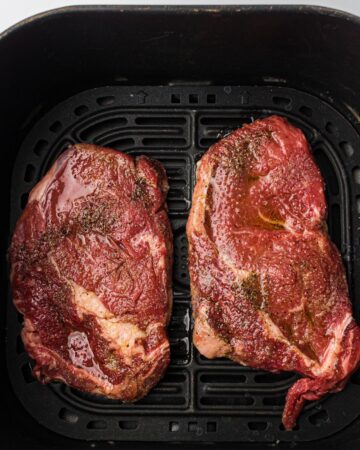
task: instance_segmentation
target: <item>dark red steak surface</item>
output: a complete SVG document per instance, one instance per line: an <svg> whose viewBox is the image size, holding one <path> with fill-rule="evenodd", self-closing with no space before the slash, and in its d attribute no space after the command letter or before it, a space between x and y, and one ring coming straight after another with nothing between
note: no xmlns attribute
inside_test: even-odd
<svg viewBox="0 0 360 450"><path fill-rule="evenodd" d="M60 156L46 175L31 192L28 203L16 226L9 252L13 298L16 307L24 316L22 336L26 349L36 363L33 373L42 382L59 380L81 390L127 401L132 401L142 397L160 380L168 364L170 356L166 328L170 316L172 299L171 288L172 236L165 203L168 186L165 172L161 164L144 157L135 158L112 150L85 144L72 146Z"/></svg>
<svg viewBox="0 0 360 450"><path fill-rule="evenodd" d="M193 311L195 322L193 339L198 350L208 358L227 357L241 364L274 372L295 371L303 375L288 391L283 417L285 429L292 429L306 400L316 400L327 393L341 390L352 372L358 367L360 358L360 329L352 317L345 272L338 250L329 238L325 222L326 210L323 181L303 133L280 117L272 116L237 130L211 147L198 163L197 178L191 211L187 226Z"/></svg>

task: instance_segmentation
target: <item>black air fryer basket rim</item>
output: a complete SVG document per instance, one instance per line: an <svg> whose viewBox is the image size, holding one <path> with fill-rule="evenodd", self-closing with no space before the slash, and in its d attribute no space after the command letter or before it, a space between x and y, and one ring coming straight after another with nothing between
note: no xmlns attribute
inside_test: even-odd
<svg viewBox="0 0 360 450"><path fill-rule="evenodd" d="M23 27L43 20L49 17L80 12L100 12L104 11L123 12L130 12L147 14L169 12L176 14L181 14L185 13L192 14L196 14L249 13L254 12L269 13L279 11L288 12L301 11L309 13L314 13L337 17L360 24L360 17L354 14L334 8L316 5L302 5L301 3L289 5L276 3L272 5L263 5L259 4L255 5L248 4L234 5L148 5L100 5L76 5L53 8L30 16L15 23L0 33L0 41Z"/></svg>
<svg viewBox="0 0 360 450"><path fill-rule="evenodd" d="M197 7L175 6L171 7L165 6L156 7L138 6L110 6L80 6L68 7L51 10L47 12L36 15L28 19L22 21L7 30L0 35L0 43L14 33L31 24L35 24L49 17L78 12L95 11L104 11L102 10L118 12L140 12L143 14L161 13L165 11L168 12L175 13L204 14L231 13L231 14L252 12L253 11L267 13L271 11L297 11L299 8L310 13L316 12L317 13L327 15L333 15L355 23L360 26L360 19L347 13L330 9L329 8L306 6L285 6L281 5L273 6L259 6L255 5L247 6L213 6L215 7L201 6ZM165 112L165 107L171 108L175 106L178 109L172 114L186 115L188 111L196 109L200 110L200 116L194 119L194 121L199 120L199 126L197 134L199 133L199 145L193 156L194 160L204 151L206 139L203 146L200 142L201 136L207 136L206 124L200 124L201 120L201 117L208 117L214 115L220 120L226 118L226 123L228 123L229 112L227 102L226 100L225 102L227 106L223 106L220 100L218 106L217 104L218 113L212 109L212 105L206 103L201 100L198 105L191 105L187 103L178 105L173 105L165 102L162 106ZM220 98L225 95L218 91L222 88L217 86L212 88L190 88L192 87L183 88L179 87L174 89L185 92L184 96L197 95L202 98L202 92L211 93L211 95L216 95ZM238 445L242 448L263 448L268 445L272 446L278 442L270 443L256 443L256 434L255 434L253 440L254 442L241 442L234 444L234 448L239 448ZM315 445L315 441L308 443L305 442L297 444L299 448L314 448L313 444L320 448L325 448L330 449L329 442L328 442L323 446L319 440ZM143 448L141 444L130 441L123 440L119 445L128 447ZM187 424L189 431L197 432L198 428L197 419L191 420ZM169 444L163 443L152 443L148 442L149 446L145 442L143 443L148 449L150 444L157 448L162 448ZM179 221L179 227L183 229L183 220L186 215L181 213L174 218ZM277 111L275 107L275 112L287 115L286 106L282 104L281 108L278 104L279 108ZM100 442L96 444L96 449L103 445L110 448L113 446L112 440L106 443L105 440L102 445ZM286 89L282 91L278 96L278 91L275 87L274 90L275 94L271 94L276 97L280 97L290 95L285 93ZM74 444L80 448L88 448L90 444L86 444L85 441L77 441L79 444ZM133 113L129 105L118 109L128 109L125 113L131 116ZM149 117L161 115L161 111L154 109ZM169 156L171 148L167 150L165 149L160 157ZM63 448L59 437L59 444L55 444L50 448ZM141 111L139 107L137 106L136 114L147 114L147 111ZM350 441L348 441L343 448L352 448ZM184 445L188 448L193 447L188 440ZM209 432L207 442L212 442L211 435ZM182 157L185 155L180 152L173 154ZM286 442L280 444L280 449L283 444L287 447L291 442L285 443ZM231 442L224 444L226 448L230 448ZM155 87L153 95L157 95L161 96L161 93L156 94L156 89ZM65 449L67 440L62 441ZM229 113L237 111L233 104L233 110ZM195 446L201 445L203 442L198 442ZM178 303L181 308L185 304ZM352 424L348 424L348 428L352 428ZM44 429L44 436L48 432ZM215 446L221 446L218 442ZM105 91L110 88L104 87ZM294 93L294 98L296 99L296 93ZM44 448L46 448L46 441L44 444ZM89 97L91 97L92 93L89 93ZM285 109L282 111L282 105ZM149 86L149 90L153 89ZM236 91L236 87L234 87L234 91ZM240 90L244 90L243 86ZM248 110L248 114L252 115ZM154 415L156 415L156 411L154 411ZM198 425L202 426L202 422ZM179 435L179 439L181 442L181 438ZM252 89L249 86L249 91ZM82 93L78 95L81 97ZM205 133L204 134L200 136L201 133ZM212 431L210 426L210 432ZM34 448L38 447L30 447Z"/></svg>

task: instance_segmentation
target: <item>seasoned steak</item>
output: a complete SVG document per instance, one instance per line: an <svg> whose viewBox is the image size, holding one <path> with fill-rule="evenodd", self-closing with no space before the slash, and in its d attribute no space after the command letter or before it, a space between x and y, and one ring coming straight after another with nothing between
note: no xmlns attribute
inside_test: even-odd
<svg viewBox="0 0 360 450"><path fill-rule="evenodd" d="M360 358L360 329L353 319L344 269L338 250L329 238L325 224L326 210L323 181L303 133L280 117L273 116L244 126L211 147L199 162L192 206L187 228L193 311L195 322L193 339L198 350L208 358L227 357L241 364L274 372L295 371L303 375L289 390L283 415L285 429L291 429L306 400L316 400L327 393L341 390L352 372L358 367Z"/></svg>
<svg viewBox="0 0 360 450"><path fill-rule="evenodd" d="M172 249L172 236L165 203L168 186L166 175L161 164L143 156L136 158L112 150L91 145L82 144L71 147L60 156L46 175L32 190L28 203L16 226L9 252L14 305L25 316L22 337L26 350L36 363L33 373L42 382L59 380L81 390L127 401L133 401L142 397L159 381L169 363L169 345L166 330L171 311L172 298L171 283Z"/></svg>

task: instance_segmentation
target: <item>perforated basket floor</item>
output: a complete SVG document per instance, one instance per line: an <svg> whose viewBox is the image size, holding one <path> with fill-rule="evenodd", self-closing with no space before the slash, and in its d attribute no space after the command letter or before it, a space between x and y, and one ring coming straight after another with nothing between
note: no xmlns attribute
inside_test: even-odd
<svg viewBox="0 0 360 450"><path fill-rule="evenodd" d="M172 361L166 376L145 399L131 405L82 393L59 383L42 386L32 378L30 362L23 348L19 335L22 319L11 305L8 311L8 332L7 347L8 367L14 390L29 413L44 426L60 434L79 439L95 440L158 441L312 441L340 432L360 414L360 401L353 401L360 396L360 376L354 375L344 391L307 405L295 430L286 433L281 424L281 415L287 390L297 378L295 374L284 373L276 375L239 366L225 359L209 360L199 355L191 343L191 317L185 227L195 180L195 163L207 148L221 136L244 123L273 113L283 115L304 131L311 145L326 183L329 212L328 223L331 236L341 252L346 266L355 313L359 317L360 303L359 288L360 273L357 230L360 226L360 138L353 126L334 107L311 95L284 87L198 87L104 87L83 92L58 105L37 123L26 138L19 152L12 179L11 216L12 229L25 205L29 191L44 174L59 154L71 143L88 142L110 147L133 154L147 154L164 163L170 182L168 203L174 234L175 255L174 270L174 309L169 331L171 343Z"/></svg>

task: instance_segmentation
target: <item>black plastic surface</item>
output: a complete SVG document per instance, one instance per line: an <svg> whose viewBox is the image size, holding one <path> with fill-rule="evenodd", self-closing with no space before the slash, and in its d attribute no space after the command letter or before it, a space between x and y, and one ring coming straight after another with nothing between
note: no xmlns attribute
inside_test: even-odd
<svg viewBox="0 0 360 450"><path fill-rule="evenodd" d="M19 335L21 318L11 305L8 310L8 368L14 391L30 415L47 428L67 437L86 440L137 441L175 441L248 442L313 441L339 433L360 415L360 402L352 400L360 396L360 375L353 377L344 391L307 405L296 428L291 432L284 431L281 424L281 415L287 390L296 379L296 375L283 373L276 375L239 366L225 359L208 360L197 353L191 342L191 319L185 226L195 179L195 164L208 147L226 133L257 118L272 114L281 114L305 131L325 180L329 213L328 222L330 235L340 250L346 267L355 313L358 319L360 307L358 287L353 281L360 276L360 267L357 263L359 244L355 237L359 225L360 137L353 125L331 105L317 97L291 88L261 86L175 86L167 87L141 86L127 87L111 86L85 91L59 104L39 120L29 132L19 150L14 167L11 192L11 229L26 203L28 192L45 173L56 158L70 143L89 142L110 147L133 154L147 154L161 161L167 170L170 183L168 203L174 234L175 259L174 266L174 309L169 331L172 359L167 375L147 397L133 405L122 405L116 401L85 394L58 383L43 386L32 379L29 359L24 351Z"/></svg>

